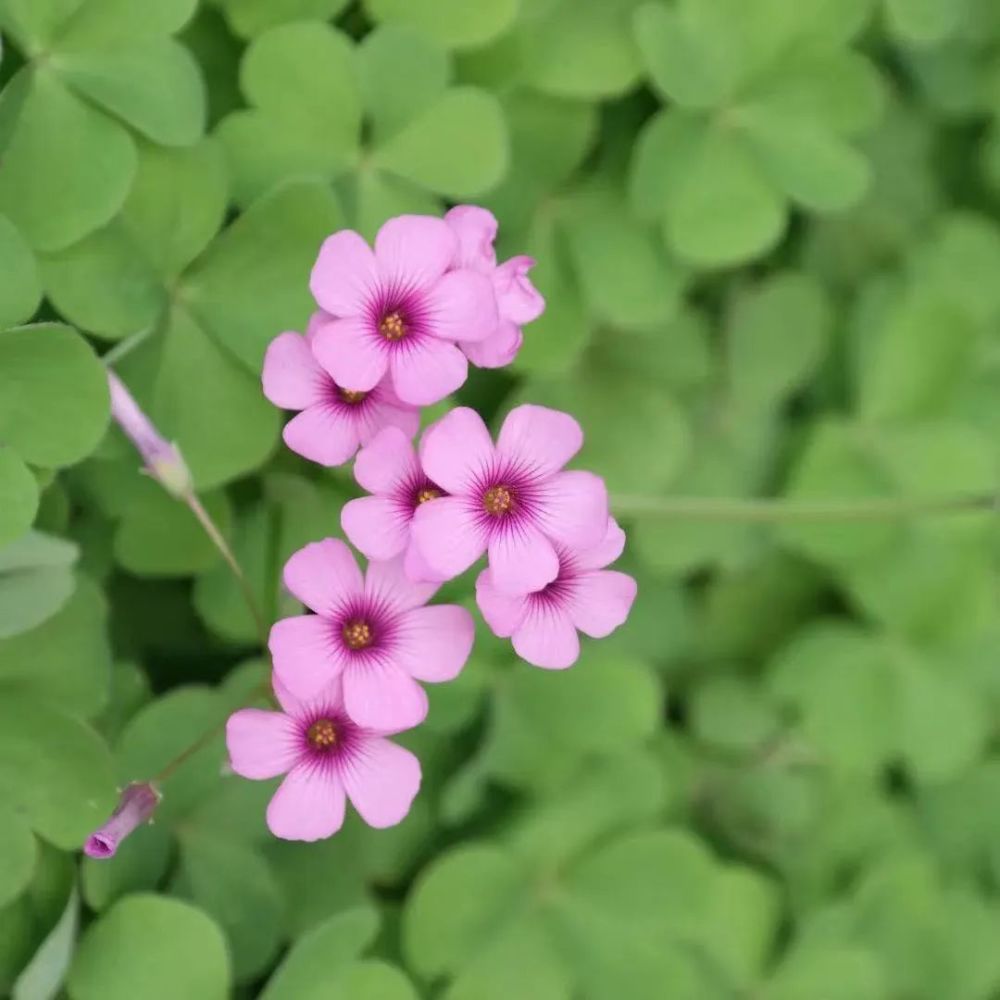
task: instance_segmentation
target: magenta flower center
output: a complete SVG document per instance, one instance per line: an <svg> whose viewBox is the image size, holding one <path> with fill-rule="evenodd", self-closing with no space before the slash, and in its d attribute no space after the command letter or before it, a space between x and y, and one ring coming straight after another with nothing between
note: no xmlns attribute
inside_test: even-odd
<svg viewBox="0 0 1000 1000"><path fill-rule="evenodd" d="M320 718L310 725L306 734L307 741L313 749L320 751L328 751L337 745L339 738L337 727L333 720L326 718Z"/></svg>
<svg viewBox="0 0 1000 1000"><path fill-rule="evenodd" d="M419 490L416 495L416 505L421 505L431 500L438 498L442 495L442 491L435 487L428 486Z"/></svg>
<svg viewBox="0 0 1000 1000"><path fill-rule="evenodd" d="M516 506L516 493L507 485L495 485L485 491L482 500L484 510L493 517L502 517L510 513Z"/></svg>
<svg viewBox="0 0 1000 1000"><path fill-rule="evenodd" d="M380 332L385 339L391 342L399 341L407 336L408 330L408 325L404 316L400 310L396 309L383 316L380 320L378 326Z"/></svg>
<svg viewBox="0 0 1000 1000"><path fill-rule="evenodd" d="M341 400L350 405L357 405L365 400L369 393L365 391L351 390L338 387L337 391Z"/></svg>
<svg viewBox="0 0 1000 1000"><path fill-rule="evenodd" d="M370 623L362 619L351 619L343 625L343 633L344 641L351 650L360 650L370 647L374 640L374 634Z"/></svg>

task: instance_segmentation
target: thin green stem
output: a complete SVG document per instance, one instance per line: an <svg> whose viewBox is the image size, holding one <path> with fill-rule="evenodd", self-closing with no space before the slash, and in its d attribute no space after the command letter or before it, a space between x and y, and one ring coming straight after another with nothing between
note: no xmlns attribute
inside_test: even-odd
<svg viewBox="0 0 1000 1000"><path fill-rule="evenodd" d="M267 647L269 630L252 589L239 563L221 532L196 495L192 492L184 499L188 506L220 553L232 572L240 589L245 602L255 623L262 646Z"/></svg>
<svg viewBox="0 0 1000 1000"><path fill-rule="evenodd" d="M740 523L834 522L893 520L925 516L993 512L1000 510L1000 494L991 493L958 495L933 498L884 498L807 501L756 498L748 499L697 497L670 497L612 496L611 505L614 512L623 517L650 517Z"/></svg>

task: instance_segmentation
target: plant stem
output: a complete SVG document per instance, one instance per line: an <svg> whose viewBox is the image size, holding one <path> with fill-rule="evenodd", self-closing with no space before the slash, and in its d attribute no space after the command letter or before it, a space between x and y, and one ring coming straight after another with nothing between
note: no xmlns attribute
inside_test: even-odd
<svg viewBox="0 0 1000 1000"><path fill-rule="evenodd" d="M957 495L934 498L883 498L806 501L760 498L743 499L700 497L660 497L622 496L612 497L611 504L614 513L624 517L652 517L742 523L840 522L904 519L921 516L1000 511L1000 494L989 493Z"/></svg>

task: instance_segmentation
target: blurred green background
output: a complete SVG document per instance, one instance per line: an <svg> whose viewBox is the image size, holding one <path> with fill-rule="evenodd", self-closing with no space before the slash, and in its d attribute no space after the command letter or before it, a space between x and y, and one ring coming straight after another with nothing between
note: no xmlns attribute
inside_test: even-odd
<svg viewBox="0 0 1000 1000"><path fill-rule="evenodd" d="M322 237L347 225L370 236L388 216L474 200L500 217L500 254L531 253L548 307L511 370L474 373L458 398L493 419L524 399L573 410L588 431L583 458L619 497L774 497L808 500L937 496L998 490L1000 412L1000 2L987 0L0 0L0 746L0 992L21 1000L208 1000L262 996L267 1000L989 1000L1000 996L1000 532L990 513L865 522L747 524L645 514L620 501L639 598L629 624L562 675L531 669L484 630L460 680L432 689L429 721L404 739L424 761L425 789L402 826L378 833L352 819L340 836L314 846L275 842L262 821L271 786L221 774L218 740L168 779L159 815L109 862L78 861L79 844L114 806L116 783L147 777L244 699L266 670L237 589L187 511L137 473L138 457L109 425L100 356L112 350L116 368L167 436L180 442L207 505L230 535L269 616L291 610L277 587L280 563L306 541L338 532L339 508L354 488L347 470L322 471L277 446L282 415L261 398L258 369L268 340L308 318L307 274ZM448 586L453 599L470 600L470 579Z"/></svg>

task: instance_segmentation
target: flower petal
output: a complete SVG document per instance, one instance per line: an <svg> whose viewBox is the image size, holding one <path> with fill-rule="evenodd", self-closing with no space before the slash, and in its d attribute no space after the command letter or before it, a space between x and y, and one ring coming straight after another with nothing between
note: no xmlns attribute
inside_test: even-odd
<svg viewBox="0 0 1000 1000"><path fill-rule="evenodd" d="M495 452L492 440L484 422L477 412L467 407L457 407L427 429L422 438L420 448L420 459L423 468L430 479L450 494L465 494L472 490L478 477L492 465L495 459Z"/></svg>
<svg viewBox="0 0 1000 1000"><path fill-rule="evenodd" d="M532 593L540 590L557 577L559 570L559 559L552 545L540 530L530 525L520 525L496 535L489 542L489 569L493 586L501 593L513 595Z"/></svg>
<svg viewBox="0 0 1000 1000"><path fill-rule="evenodd" d="M496 265L496 254L493 246L498 230L498 223L493 213L481 207L473 205L460 205L452 208L445 214L444 219L458 237L458 248L452 264L457 268L471 268L484 273L491 273Z"/></svg>
<svg viewBox="0 0 1000 1000"><path fill-rule="evenodd" d="M458 238L444 220L432 216L414 215L403 215L388 220L378 231L375 241L375 254L379 275L383 283L412 290L428 287L446 272L454 257L458 246Z"/></svg>
<svg viewBox="0 0 1000 1000"><path fill-rule="evenodd" d="M365 590L370 600L387 607L398 613L422 606L434 595L441 585L440 581L417 581L406 574L402 558L395 558L390 560L370 562L366 572Z"/></svg>
<svg viewBox="0 0 1000 1000"><path fill-rule="evenodd" d="M608 502L606 486L600 477L586 471L570 471L557 474L546 482L541 514L543 529L551 539L573 549L585 549L600 543L607 532Z"/></svg>
<svg viewBox="0 0 1000 1000"><path fill-rule="evenodd" d="M341 510L341 526L349 541L370 560L389 560L403 553L409 542L409 519L394 500L379 496L368 496L349 501Z"/></svg>
<svg viewBox="0 0 1000 1000"><path fill-rule="evenodd" d="M367 407L362 410L359 432L362 445L367 445L382 428L389 426L396 427L412 440L420 428L420 409L400 401L392 389L390 378L386 377L374 390L376 396Z"/></svg>
<svg viewBox="0 0 1000 1000"><path fill-rule="evenodd" d="M297 698L307 700L315 698L343 670L343 662L331 637L330 623L319 615L305 615L280 620L271 627L268 644L276 678Z"/></svg>
<svg viewBox="0 0 1000 1000"><path fill-rule="evenodd" d="M527 275L536 262L533 258L523 255L509 259L495 269L492 276L494 288L501 316L519 325L531 322L539 317L545 310L545 300L534 287Z"/></svg>
<svg viewBox="0 0 1000 1000"><path fill-rule="evenodd" d="M311 344L319 328L335 319L336 317L322 309L318 309L312 313L308 321L304 335L306 340Z"/></svg>
<svg viewBox="0 0 1000 1000"><path fill-rule="evenodd" d="M375 256L365 240L355 231L343 230L327 238L322 245L310 279L310 290L322 309L337 317L357 316L363 312L367 301L377 283Z"/></svg>
<svg viewBox="0 0 1000 1000"><path fill-rule="evenodd" d="M345 672L343 679L344 701L347 714L357 725L381 733L400 732L420 724L426 718L428 707L427 696L421 687L404 670L392 663L371 660L366 663L351 664Z"/></svg>
<svg viewBox="0 0 1000 1000"><path fill-rule="evenodd" d="M330 837L341 828L345 814L346 796L340 777L331 769L316 767L309 762L303 762L290 771L267 806L267 825L273 834L282 839L300 841L314 841Z"/></svg>
<svg viewBox="0 0 1000 1000"><path fill-rule="evenodd" d="M287 772L295 765L300 749L297 739L298 730L294 719L283 713L252 708L244 708L232 714L226 722L226 743L231 765L234 772L248 779L268 779Z"/></svg>
<svg viewBox="0 0 1000 1000"><path fill-rule="evenodd" d="M396 825L407 815L421 784L421 768L418 759L408 750L380 737L367 740L360 752L344 763L341 769L341 775L348 797L364 821L375 829Z"/></svg>
<svg viewBox="0 0 1000 1000"><path fill-rule="evenodd" d="M420 553L419 549L413 540L411 530L410 539L405 552L403 566L406 576L411 580L417 582L432 582L443 583L446 578L432 569Z"/></svg>
<svg viewBox="0 0 1000 1000"><path fill-rule="evenodd" d="M360 318L336 319L320 328L313 339L312 348L317 361L327 371L338 386L357 391L371 391L388 371L389 357L384 341L373 333L367 320Z"/></svg>
<svg viewBox="0 0 1000 1000"><path fill-rule="evenodd" d="M345 601L360 595L363 590L363 579L355 558L346 544L339 539L329 538L317 542L309 543L290 557L284 568L283 581L288 590L310 609L320 614L329 614Z"/></svg>
<svg viewBox="0 0 1000 1000"><path fill-rule="evenodd" d="M495 333L499 320L496 298L490 278L471 270L458 270L447 273L424 294L424 302L428 317L428 332L440 338L452 341L465 341L474 342L483 340Z"/></svg>
<svg viewBox="0 0 1000 1000"><path fill-rule="evenodd" d="M471 362L478 367L490 369L505 367L514 360L523 343L523 334L521 328L509 321L501 319L495 332L483 341L475 342L460 342L459 346Z"/></svg>
<svg viewBox="0 0 1000 1000"><path fill-rule="evenodd" d="M458 497L443 497L419 506L411 523L411 534L420 556L434 575L444 579L452 579L468 569L486 551L487 537L468 510L466 500Z"/></svg>
<svg viewBox="0 0 1000 1000"><path fill-rule="evenodd" d="M617 571L600 570L583 574L578 577L569 600L568 613L576 628L593 638L603 638L623 624L627 618L637 593L637 583L631 576Z"/></svg>
<svg viewBox="0 0 1000 1000"><path fill-rule="evenodd" d="M416 406L430 405L440 401L463 385L468 376L468 361L458 346L427 335L405 350L392 352L389 362L394 388L402 400Z"/></svg>
<svg viewBox="0 0 1000 1000"><path fill-rule="evenodd" d="M568 615L560 610L544 606L536 606L513 635L513 646L516 653L522 658L533 665L547 669L564 669L575 663L579 656L580 649L578 635Z"/></svg>
<svg viewBox="0 0 1000 1000"><path fill-rule="evenodd" d="M568 413L532 404L524 404L513 409L505 419L497 440L497 453L538 475L549 475L558 471L579 451L583 443L583 432L578 422Z"/></svg>
<svg viewBox="0 0 1000 1000"><path fill-rule="evenodd" d="M306 459L327 467L334 467L345 463L353 457L360 444L358 430L348 413L328 403L319 403L304 410L289 422L283 430L283 439L289 448Z"/></svg>
<svg viewBox="0 0 1000 1000"><path fill-rule="evenodd" d="M605 536L596 546L574 551L573 555L575 564L579 569L588 570L602 569L614 562L620 557L624 549L626 538L625 533L614 518L609 516Z"/></svg>
<svg viewBox="0 0 1000 1000"><path fill-rule="evenodd" d="M276 675L272 674L272 690L279 705L286 714L297 719L302 719L314 714L317 707L335 714L343 708L342 680L338 674L312 698L302 699L293 694Z"/></svg>
<svg viewBox="0 0 1000 1000"><path fill-rule="evenodd" d="M285 409L296 410L304 409L320 401L323 397L323 386L326 379L325 373L314 357L307 341L302 335L294 332L284 332L271 341L265 353L262 371L262 385L265 396L275 405Z"/></svg>
<svg viewBox="0 0 1000 1000"><path fill-rule="evenodd" d="M479 575L476 582L476 600L483 617L494 634L502 638L509 638L523 622L529 610L529 595L512 595L504 594L497 590L493 584L489 570L484 570Z"/></svg>
<svg viewBox="0 0 1000 1000"><path fill-rule="evenodd" d="M386 495L391 493L396 484L416 475L419 471L418 461L410 438L398 428L386 427L377 433L358 455L354 470L355 479L368 493Z"/></svg>
<svg viewBox="0 0 1000 1000"><path fill-rule="evenodd" d="M475 628L472 616L466 609L455 605L437 605L410 610L399 621L399 646L394 658L398 665L419 681L442 682L451 680L458 676L467 661L474 642Z"/></svg>

